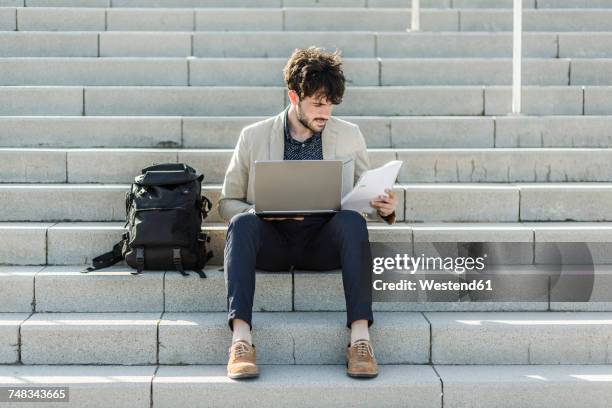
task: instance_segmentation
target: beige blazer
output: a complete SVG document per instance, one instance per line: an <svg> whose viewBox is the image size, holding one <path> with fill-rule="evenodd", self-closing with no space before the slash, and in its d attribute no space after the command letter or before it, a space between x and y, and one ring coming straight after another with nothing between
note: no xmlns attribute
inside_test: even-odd
<svg viewBox="0 0 612 408"><path fill-rule="evenodd" d="M241 133L226 172L218 207L219 214L225 221L229 221L234 215L248 211L254 207L254 185L253 178L249 176L254 173L254 164L256 160L283 160L284 154L284 111L278 115L253 124L244 128ZM369 169L369 161L364 138L358 126L349 122L331 116L322 132L322 151L324 160L332 159L344 161L343 172L342 195L349 192L365 170ZM385 221L390 224L395 223L395 212L384 220L375 211L373 216L365 216L368 221Z"/></svg>

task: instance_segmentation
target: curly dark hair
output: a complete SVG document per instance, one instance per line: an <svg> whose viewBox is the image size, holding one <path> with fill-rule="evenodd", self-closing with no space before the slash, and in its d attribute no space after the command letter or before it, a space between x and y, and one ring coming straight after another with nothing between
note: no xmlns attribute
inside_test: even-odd
<svg viewBox="0 0 612 408"><path fill-rule="evenodd" d="M302 98L321 95L336 105L341 104L345 88L345 80L339 51L329 52L317 47L310 47L305 49L295 49L283 70L285 82L289 90L293 90Z"/></svg>

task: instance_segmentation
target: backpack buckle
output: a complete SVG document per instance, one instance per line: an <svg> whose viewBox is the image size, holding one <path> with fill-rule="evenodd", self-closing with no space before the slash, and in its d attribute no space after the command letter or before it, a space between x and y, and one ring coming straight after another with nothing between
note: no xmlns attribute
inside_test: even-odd
<svg viewBox="0 0 612 408"><path fill-rule="evenodd" d="M139 274L143 271L144 267L145 258L144 255L144 248L142 247L137 247L136 250L136 258L137 270L137 274Z"/></svg>
<svg viewBox="0 0 612 408"><path fill-rule="evenodd" d="M178 271L184 276L188 276L188 275L184 270L182 263L181 250L180 248L174 248L173 251L173 262L177 271Z"/></svg>

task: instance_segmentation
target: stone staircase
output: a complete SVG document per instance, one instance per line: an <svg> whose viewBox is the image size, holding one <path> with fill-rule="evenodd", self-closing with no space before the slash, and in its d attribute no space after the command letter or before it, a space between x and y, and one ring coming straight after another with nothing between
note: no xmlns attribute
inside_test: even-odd
<svg viewBox="0 0 612 408"><path fill-rule="evenodd" d="M612 0L524 0L524 116L510 116L512 0L422 0L421 32L405 32L410 20L410 0L0 0L0 386L69 386L69 407L391 406L395 407L612 407L612 302L565 302L555 299L549 278L538 282L536 288L504 279L504 274L530 272L547 259L546 248L550 242L586 242L596 266L593 294L609 300L612 290L612 149ZM123 195L140 168L159 162L187 162L205 174L204 194L217 201L226 168L241 127L279 112L287 103L280 70L294 48L313 45L342 50L349 84L344 101L333 113L359 125L366 139L373 167L397 158L405 162L395 188L400 201L397 225L369 224L370 241L394 243L417 256L428 241L507 243L510 249L499 258L502 287L492 298L453 302L374 302L375 322L371 332L381 369L378 378L362 382L345 376L344 351L348 337L340 271L258 272L253 333L262 374L258 380L237 382L224 376L230 336L225 317L225 286L220 266L226 228L215 211L205 223L215 254L205 280L168 271L132 276L124 263L86 276L79 271L122 236L124 216ZM543 297L517 302L522 295L542 289Z"/></svg>

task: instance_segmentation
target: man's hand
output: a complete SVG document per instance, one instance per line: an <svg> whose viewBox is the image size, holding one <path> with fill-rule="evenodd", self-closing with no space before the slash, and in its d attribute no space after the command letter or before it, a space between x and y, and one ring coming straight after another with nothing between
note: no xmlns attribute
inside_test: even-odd
<svg viewBox="0 0 612 408"><path fill-rule="evenodd" d="M377 209L379 215L383 217L387 217L394 212L397 204L397 200L395 192L391 189L388 188L384 190L387 194L380 195L375 199L370 202L370 204L373 208Z"/></svg>

